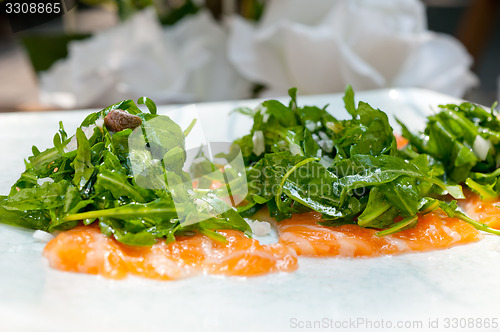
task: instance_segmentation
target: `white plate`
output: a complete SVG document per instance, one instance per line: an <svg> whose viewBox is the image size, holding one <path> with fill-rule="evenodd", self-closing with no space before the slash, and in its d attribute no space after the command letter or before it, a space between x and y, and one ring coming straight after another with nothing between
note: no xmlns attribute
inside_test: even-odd
<svg viewBox="0 0 500 332"><path fill-rule="evenodd" d="M298 271L251 278L204 276L172 282L161 282L131 277L121 281L108 280L97 276L60 272L49 268L41 253L44 244L34 240L31 231L0 225L0 330L55 331L140 331L144 330L173 331L230 331L275 331L296 330L313 323L322 328L360 331L396 327L400 324L414 324L415 330L446 330L447 318L499 319L500 305L500 237L489 236L477 243L434 252L365 259L322 259L300 258ZM41 149L50 146L60 119L64 122L68 132L72 132L89 111L0 114L0 150L1 160L0 193L5 194L24 169L23 158L29 156L33 142ZM424 116L430 112L430 106L459 101L445 95L419 89L392 89L357 93L355 97L400 118L412 128L422 127ZM252 123L241 116L227 114L236 106L258 104L254 101L247 101L200 104L196 106L207 137L210 141L227 141L247 133ZM299 97L299 104L330 105L329 110L340 119L345 116L341 95ZM463 320L454 322L472 330L496 330L492 328L475 328ZM182 111L175 116L180 122L189 120L189 112ZM168 112L173 107L163 107L159 113Z"/></svg>

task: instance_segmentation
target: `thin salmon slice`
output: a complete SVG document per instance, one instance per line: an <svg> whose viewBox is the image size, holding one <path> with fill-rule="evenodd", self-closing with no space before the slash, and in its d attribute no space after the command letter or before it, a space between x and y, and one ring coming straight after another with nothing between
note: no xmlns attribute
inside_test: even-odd
<svg viewBox="0 0 500 332"><path fill-rule="evenodd" d="M459 206L463 209L466 214L477 221L487 225L492 228L496 229L500 229L500 198L492 200L481 200L480 195L476 194L469 190L464 190L464 194L466 197L466 199L458 201Z"/></svg>
<svg viewBox="0 0 500 332"><path fill-rule="evenodd" d="M274 272L290 272L296 270L298 266L296 254L292 249L279 243L268 245L260 245L258 241L246 237L242 232L231 230L222 230L218 232L226 237L227 243L216 242L201 234L177 237L175 242L168 243L161 241L150 247L138 247L125 245L101 233L97 227L80 226L71 230L61 233L47 244L44 250L44 255L49 261L50 266L59 270L95 274L99 274L107 278L120 279L133 275L162 280L180 279L202 273L218 274L238 276L254 276Z"/></svg>
<svg viewBox="0 0 500 332"><path fill-rule="evenodd" d="M201 234L177 237L175 242L169 243L161 241L150 247L139 247L125 245L101 233L97 227L80 226L60 234L46 245L44 255L48 258L50 266L59 270L95 274L114 279L122 279L131 274L154 279L165 280L179 279L203 273L243 276L253 276L276 272L290 272L298 269L297 255L314 256L366 257L441 249L480 240L483 236L474 227L458 219L450 218L439 212L434 212L419 216L418 226L388 236L378 237L375 230L352 225L329 227L320 225L321 215L317 213L307 213L295 215L290 219L279 222L277 226L280 236L278 243L267 245L261 245L255 240L247 238L242 232L230 230L218 231L227 238L227 243L216 242Z"/></svg>
<svg viewBox="0 0 500 332"><path fill-rule="evenodd" d="M438 212L429 213L420 216L416 227L390 235L380 237L376 235L377 230L365 228L353 224L334 227L329 227L318 224L321 219L321 214L311 212L296 215L289 219L281 221L277 225L280 235L279 243L292 247L299 255L316 256L366 257L424 251L448 248L455 245L478 241L482 238L482 234L472 226L456 218L450 218Z"/></svg>

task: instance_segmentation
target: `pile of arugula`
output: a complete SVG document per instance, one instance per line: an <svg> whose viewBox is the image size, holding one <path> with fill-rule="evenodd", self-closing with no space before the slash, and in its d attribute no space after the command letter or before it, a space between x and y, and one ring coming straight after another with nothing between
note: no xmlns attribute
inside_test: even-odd
<svg viewBox="0 0 500 332"><path fill-rule="evenodd" d="M184 131L168 117L157 115L156 106L150 99L142 97L137 103L147 105L149 113L144 112L131 100L122 101L90 115L85 119L72 137L68 137L61 122L59 131L54 138L54 147L42 152L33 146L33 155L28 158L25 171L13 186L8 196L0 196L0 222L13 225L50 232L75 228L81 220L87 226L97 221L102 232L108 236L112 235L120 242L131 245L151 245L160 237L172 242L176 235L200 232L218 241L226 241L223 236L213 230L220 229L236 229L251 235L251 228L239 214L216 196L193 191L189 174L181 170L186 158L184 147L184 139L192 126ZM111 132L102 121L108 113L119 108L142 119L141 129L150 133L146 140L148 147L162 151L161 171L157 181L170 184L164 188L146 189L137 184L132 171L128 144L132 129ZM152 128L146 128L148 121L162 116L162 127L151 133ZM171 181L177 179L175 186L177 196L187 196L182 205L174 202ZM225 211L214 215L212 208L222 206ZM202 198L204 205L193 203ZM152 162L144 156L144 164ZM179 209L183 209L182 218L179 218Z"/></svg>
<svg viewBox="0 0 500 332"><path fill-rule="evenodd" d="M222 189L231 194L232 183L227 181L224 188L207 190L208 182L198 189L193 187L190 175L182 170L186 157L184 141L192 126L184 131L168 117L157 115L156 106L150 99L143 97L137 103L146 105L150 113L143 112L132 100L126 100L89 115L71 138L61 125L53 140L54 147L42 152L33 146L33 154L26 162L26 169L7 196L0 196L0 222L50 232L75 228L81 220L86 225L97 223L103 233L129 245L151 245L159 239L174 241L176 235L187 235L199 232L219 241L226 240L216 229L237 229L250 236L251 230L244 218L253 215L265 205L277 221L289 218L296 213L315 211L322 213L325 225L353 224L379 229L378 236L388 235L413 226L418 222L418 215L440 209L450 216L462 219L480 229L496 234L500 232L473 220L459 210L455 200L464 198L461 186L463 182L486 198L498 197L500 191L499 172L496 167L500 162L500 122L495 114L471 104L441 106L441 112L430 117L425 132L413 134L403 125L403 134L410 142L404 150L397 150L396 140L386 114L361 101L356 107L352 89L348 85L344 99L346 109L353 118L346 120L337 120L323 108L296 105L296 89L290 89L291 103L287 106L275 100L267 100L254 110L243 108L236 110L254 118L251 133L234 142L231 152L224 156L229 160L241 152L246 166L248 189L246 204L236 209L230 207L217 192ZM140 118L147 153L133 155L129 145L133 129L112 132L102 123L107 114L119 108ZM160 167L151 181L166 184L152 189L140 184L134 175L132 159L146 169L154 164ZM203 158L190 168L208 174L219 167ZM148 127L148 120L161 119L161 128ZM156 150L156 159L150 158L152 150ZM241 182L226 171L225 176ZM181 196L181 203L174 201Z"/></svg>
<svg viewBox="0 0 500 332"><path fill-rule="evenodd" d="M403 151L398 150L392 128L385 113L361 101L356 108L352 87L348 86L344 97L345 107L352 118L348 120L337 120L323 108L297 105L295 88L289 91L291 102L286 106L275 100L266 101L254 110L243 108L238 112L254 117L251 133L233 142L239 145L248 167L249 192L247 205L238 210L246 217L266 205L272 217L279 221L290 217L295 213L314 211L322 213L325 225L357 224L361 226L382 229L377 234L381 236L391 234L416 225L419 213L427 213L441 208L448 216L458 218L470 223L479 229L498 234L500 232L473 220L458 209L456 200L465 198L460 183L467 179L466 183L473 188L472 183L493 194L497 197L500 184L497 180L500 172L478 173L474 171L496 169L496 162L491 150L481 163L470 149L478 132L486 139L500 138L500 123L496 117L471 104L459 106L449 105L443 108L449 113L442 112L430 118L426 134L413 135L403 126L403 133L412 143ZM468 111L469 120L464 128L465 116L459 116L454 108ZM442 128L449 128L451 115L458 120L450 125L454 131L444 133Z"/></svg>
<svg viewBox="0 0 500 332"><path fill-rule="evenodd" d="M427 124L424 132L412 133L401 123L404 138L408 138L409 144L406 150L408 158L412 158L418 154L427 154L444 169L446 178L451 182L461 183L481 195L482 200L496 199L500 193L500 181L498 181L500 174L500 124L499 115L495 112L496 104L492 106L489 112L480 106L466 102L459 105L452 104L439 106L439 112L427 118Z"/></svg>

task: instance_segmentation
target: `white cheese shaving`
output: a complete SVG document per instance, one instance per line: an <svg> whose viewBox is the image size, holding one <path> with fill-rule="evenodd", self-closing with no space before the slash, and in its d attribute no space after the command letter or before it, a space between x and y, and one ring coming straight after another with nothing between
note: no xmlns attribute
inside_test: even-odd
<svg viewBox="0 0 500 332"><path fill-rule="evenodd" d="M55 181L51 178L47 177L45 178L41 178L37 179L37 184L41 186L42 185L47 182L52 183Z"/></svg>
<svg viewBox="0 0 500 332"><path fill-rule="evenodd" d="M51 234L47 232L40 230L36 230L33 234L33 238L41 242L47 243L48 242L54 238L55 237Z"/></svg>
<svg viewBox="0 0 500 332"><path fill-rule="evenodd" d="M257 156L258 156L265 152L265 143L264 136L262 131L255 131L252 138L253 146L253 153Z"/></svg>
<svg viewBox="0 0 500 332"><path fill-rule="evenodd" d="M317 126L315 122L310 120L306 120L305 122L305 126L308 130L312 132L316 130Z"/></svg>
<svg viewBox="0 0 500 332"><path fill-rule="evenodd" d="M254 110L256 114L258 111L263 117L263 123L267 123L268 120L270 115L267 111L267 107L265 107L261 104L260 104L256 106Z"/></svg>
<svg viewBox="0 0 500 332"><path fill-rule="evenodd" d="M270 223L263 221L261 221L253 220L249 218L245 218L245 221L248 223L252 230L252 233L256 236L263 236L269 234L271 231L271 227Z"/></svg>
<svg viewBox="0 0 500 332"><path fill-rule="evenodd" d="M263 114L263 123L267 123L267 122L269 118L270 114L266 112L266 113Z"/></svg>
<svg viewBox="0 0 500 332"><path fill-rule="evenodd" d="M290 147L290 153L293 155L297 155L301 154L302 151L301 150L300 146L296 144L291 144Z"/></svg>
<svg viewBox="0 0 500 332"><path fill-rule="evenodd" d="M323 132L319 132L319 136L321 137L321 141L318 143L322 149L329 153L333 151L333 141ZM320 143L321 142L321 145Z"/></svg>
<svg viewBox="0 0 500 332"><path fill-rule="evenodd" d="M483 138L479 135L477 135L474 141L473 146L473 151L477 157L481 160L485 160L487 157L488 153L490 149L494 149L490 141Z"/></svg>

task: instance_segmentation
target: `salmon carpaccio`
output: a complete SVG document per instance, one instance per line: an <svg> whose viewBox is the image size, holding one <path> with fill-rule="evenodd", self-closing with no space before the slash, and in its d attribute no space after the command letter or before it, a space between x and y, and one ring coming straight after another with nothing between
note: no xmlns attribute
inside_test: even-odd
<svg viewBox="0 0 500 332"><path fill-rule="evenodd" d="M448 248L455 245L478 241L482 238L482 234L471 225L461 220L454 218L450 218L439 212L435 212L420 215L416 227L401 231L394 234L380 237L376 235L377 231L373 229L365 228L353 224L334 227L323 226L317 223L321 218L320 214L312 212L294 216L293 218L279 222L277 225L280 235L279 243L293 247L299 255L312 256L370 257L384 255L426 251Z"/></svg>
<svg viewBox="0 0 500 332"><path fill-rule="evenodd" d="M240 276L252 276L281 271L290 272L298 269L297 255L316 256L366 257L441 249L478 240L483 237L474 227L460 220L447 217L440 213L435 212L420 216L417 226L388 236L378 237L375 230L352 225L333 227L322 226L317 223L322 217L317 213L305 213L277 223L280 236L279 242L271 245L260 245L256 240L247 238L242 232L231 230L218 231L228 239L226 244L214 241L203 235L177 237L175 242L167 243L160 241L151 247L137 247L125 245L101 233L97 227L80 226L60 234L47 244L43 254L48 258L51 267L65 271L99 274L107 278L120 279L130 274L150 278L164 280L177 279L204 273Z"/></svg>
<svg viewBox="0 0 500 332"><path fill-rule="evenodd" d="M61 233L47 244L44 250L44 255L48 258L50 266L59 270L95 274L99 274L107 278L120 279L130 274L155 279L166 280L182 278L202 273L218 274L238 276L252 276L275 272L284 271L288 272L296 270L298 266L296 253L290 248L279 243L268 245L260 245L258 241L246 237L242 232L231 230L222 230L218 232L226 237L228 243L220 243L200 234L192 236L178 236L174 242L168 243L162 240L150 247L139 247L125 245L102 234L98 227L80 226L71 230Z"/></svg>
<svg viewBox="0 0 500 332"><path fill-rule="evenodd" d="M475 220L487 225L488 226L495 229L500 229L500 197L492 200L481 200L480 195L474 193L470 190L464 190L464 194L467 199L458 201L459 206L463 209L465 213Z"/></svg>

